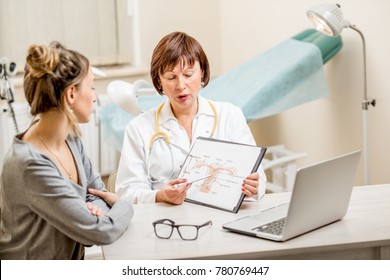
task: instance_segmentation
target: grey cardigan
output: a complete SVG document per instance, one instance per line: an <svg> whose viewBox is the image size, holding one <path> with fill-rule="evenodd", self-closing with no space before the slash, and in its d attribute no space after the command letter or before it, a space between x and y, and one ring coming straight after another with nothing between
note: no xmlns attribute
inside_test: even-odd
<svg viewBox="0 0 390 280"><path fill-rule="evenodd" d="M84 246L109 244L118 239L127 228L133 215L132 205L122 200L117 201L111 209L106 204L103 200L88 193L86 188L105 189L104 185L100 177L93 169L79 138L68 137L67 141L75 160L78 171L80 186L62 176L58 168L50 158L32 145L21 140L23 133L15 137L4 161L0 184L3 205L0 228L0 259L82 259L84 255ZM87 201L91 201L107 213L103 216L96 217L90 214L86 206Z"/></svg>

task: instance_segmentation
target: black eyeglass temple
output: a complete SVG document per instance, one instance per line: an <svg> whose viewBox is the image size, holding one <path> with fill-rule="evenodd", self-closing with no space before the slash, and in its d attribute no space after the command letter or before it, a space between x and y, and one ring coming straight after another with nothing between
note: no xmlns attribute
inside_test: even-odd
<svg viewBox="0 0 390 280"><path fill-rule="evenodd" d="M210 220L208 221L203 224L198 226L198 228L200 228L208 225L212 225L212 221Z"/></svg>

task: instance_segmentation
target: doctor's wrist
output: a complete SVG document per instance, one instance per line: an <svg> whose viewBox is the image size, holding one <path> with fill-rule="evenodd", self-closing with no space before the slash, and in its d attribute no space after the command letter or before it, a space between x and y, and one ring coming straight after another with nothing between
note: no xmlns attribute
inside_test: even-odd
<svg viewBox="0 0 390 280"><path fill-rule="evenodd" d="M161 189L157 191L155 196L155 200L156 204L158 202L165 202L166 200L162 189Z"/></svg>

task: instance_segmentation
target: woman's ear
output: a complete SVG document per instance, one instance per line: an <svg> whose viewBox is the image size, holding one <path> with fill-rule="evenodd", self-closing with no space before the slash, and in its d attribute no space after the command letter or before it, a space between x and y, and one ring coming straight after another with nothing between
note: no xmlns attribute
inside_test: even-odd
<svg viewBox="0 0 390 280"><path fill-rule="evenodd" d="M76 97L76 87L74 86L72 86L68 88L65 93L65 97L66 103L69 107L72 110Z"/></svg>

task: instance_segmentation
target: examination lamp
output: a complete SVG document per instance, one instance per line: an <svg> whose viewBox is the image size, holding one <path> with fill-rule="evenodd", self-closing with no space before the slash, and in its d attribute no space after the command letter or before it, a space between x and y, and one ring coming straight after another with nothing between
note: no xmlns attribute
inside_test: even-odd
<svg viewBox="0 0 390 280"><path fill-rule="evenodd" d="M138 102L137 97L140 95L158 95L157 91L153 88L151 84L144 80L141 79L136 81L132 84L128 82L117 80L110 82L107 88L108 94L114 103L127 112L135 116L141 113L141 109Z"/></svg>
<svg viewBox="0 0 390 280"><path fill-rule="evenodd" d="M355 25L351 25L349 21L344 19L339 4L319 4L311 7L307 12L308 17L315 25L317 30L326 35L334 37L339 36L343 29L348 27L358 32L362 40L363 48L363 62L364 92L362 101L363 119L364 148L364 181L366 185L369 183L369 167L368 144L368 124L367 117L369 105L375 106L375 99L371 99L367 97L367 86L366 63L366 52L365 39L362 33Z"/></svg>

